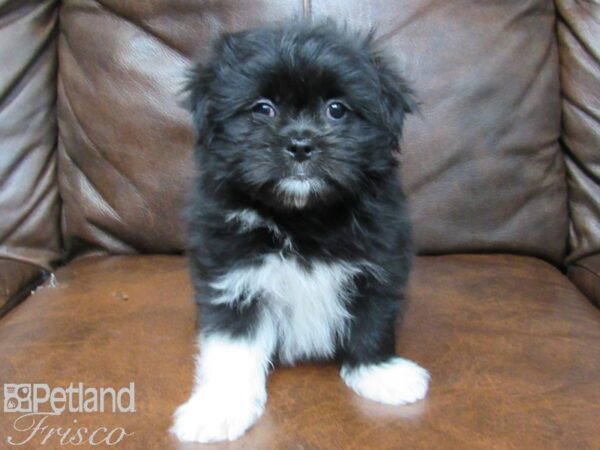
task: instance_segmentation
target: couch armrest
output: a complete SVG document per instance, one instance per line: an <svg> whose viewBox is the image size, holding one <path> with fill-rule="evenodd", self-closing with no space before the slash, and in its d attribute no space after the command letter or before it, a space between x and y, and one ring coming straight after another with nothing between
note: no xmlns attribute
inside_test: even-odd
<svg viewBox="0 0 600 450"><path fill-rule="evenodd" d="M27 263L9 259L0 259L0 318L4 315L13 307L30 294L31 291L47 277L48 273L44 269Z"/></svg>
<svg viewBox="0 0 600 450"><path fill-rule="evenodd" d="M600 307L600 253L598 253L575 261L568 267L568 275L571 280L596 306Z"/></svg>

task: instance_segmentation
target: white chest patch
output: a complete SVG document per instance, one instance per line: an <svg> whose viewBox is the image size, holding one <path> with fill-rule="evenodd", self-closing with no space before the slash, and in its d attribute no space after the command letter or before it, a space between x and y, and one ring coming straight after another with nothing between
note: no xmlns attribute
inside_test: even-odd
<svg viewBox="0 0 600 450"><path fill-rule="evenodd" d="M313 263L310 269L303 268L294 257L282 257L278 253L265 256L261 264L233 270L210 285L221 294L213 299L213 303L249 302L256 298L263 302L263 314L259 326L270 334L280 359L284 363L292 363L298 359L310 357L333 357L337 341L344 338L350 317L346 307L348 297L354 287L353 277L363 269L361 265L345 262L325 263L321 262Z"/></svg>

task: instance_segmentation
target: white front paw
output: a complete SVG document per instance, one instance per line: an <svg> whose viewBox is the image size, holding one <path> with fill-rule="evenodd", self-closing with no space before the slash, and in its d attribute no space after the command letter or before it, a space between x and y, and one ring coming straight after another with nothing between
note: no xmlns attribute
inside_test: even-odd
<svg viewBox="0 0 600 450"><path fill-rule="evenodd" d="M398 357L394 357L382 363L365 365L354 367L342 366L341 375L345 383L358 394L366 398L383 403L395 405L412 403L424 398L427 392L430 377L427 371L412 361Z"/></svg>
<svg viewBox="0 0 600 450"><path fill-rule="evenodd" d="M184 442L203 442L203 443L237 439L250 427L255 423L264 410L266 395L253 396L243 395L236 396L229 392L224 392L217 389L211 389L211 386L203 386L185 403L178 408L174 415L174 423L170 431L180 440Z"/></svg>

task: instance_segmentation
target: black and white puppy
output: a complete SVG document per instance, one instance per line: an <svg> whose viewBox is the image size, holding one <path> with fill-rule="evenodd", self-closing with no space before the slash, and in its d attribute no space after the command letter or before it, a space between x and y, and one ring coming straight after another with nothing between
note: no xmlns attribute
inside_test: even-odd
<svg viewBox="0 0 600 450"><path fill-rule="evenodd" d="M367 36L357 35L328 22L320 24L297 23L229 34L219 40L211 60L194 68L189 85L194 122L198 138L196 153L199 171L189 217L189 254L192 278L199 307L199 348L195 386L190 399L176 410L172 432L181 440L207 442L238 439L260 416L266 404L266 374L273 363L290 364L312 358L340 358L342 380L360 396L387 404L413 403L426 395L429 373L411 361L395 356L394 330L413 256L408 216L398 176L397 149L404 118L414 107L410 90Z"/></svg>

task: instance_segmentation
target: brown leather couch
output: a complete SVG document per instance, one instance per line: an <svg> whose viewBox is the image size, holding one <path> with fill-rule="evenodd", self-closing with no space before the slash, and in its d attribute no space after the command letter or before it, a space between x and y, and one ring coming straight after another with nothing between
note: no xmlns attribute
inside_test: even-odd
<svg viewBox="0 0 600 450"><path fill-rule="evenodd" d="M41 444L49 429L121 427L131 434L111 448L142 449L194 448L178 444L167 432L174 408L188 397L192 382L195 312L186 267L181 213L193 173L191 123L181 100L182 75L193 57L203 57L208 42L217 32L240 29L293 16L331 16L363 28L377 25L377 35L397 58L420 97L422 114L409 118L404 137L402 175L410 199L419 256L410 286L410 308L398 336L397 350L430 370L433 379L427 400L405 408L384 406L357 398L342 384L334 364L310 364L275 370L270 379L267 413L245 437L222 448L259 449L596 449L600 448L600 313L594 304L600 305L600 4L569 0L412 1L280 0L0 0L0 306L0 382L122 387L135 382L136 413L64 413L46 418L46 433L37 434L19 448L62 448L56 433ZM27 423L15 424L18 413L0 412L0 448L17 448L9 443L25 440ZM78 448L92 448L87 440Z"/></svg>

